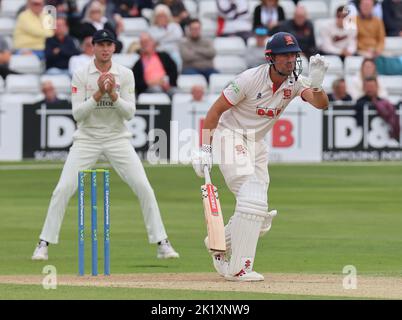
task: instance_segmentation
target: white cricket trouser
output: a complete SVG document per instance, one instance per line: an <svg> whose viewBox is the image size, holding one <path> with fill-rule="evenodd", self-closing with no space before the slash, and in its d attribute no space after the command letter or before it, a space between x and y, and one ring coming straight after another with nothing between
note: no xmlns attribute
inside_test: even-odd
<svg viewBox="0 0 402 320"><path fill-rule="evenodd" d="M156 243L167 238L167 235L162 221L159 209L154 192L148 180L141 162L128 138L123 138L107 142L75 140L73 144L66 161L59 181L52 195L46 218L40 238L50 243L58 243L60 229L69 200L73 196L77 189L78 185L78 171L92 168L102 154L105 156L119 175L130 187L139 199L148 236L149 243Z"/></svg>
<svg viewBox="0 0 402 320"><path fill-rule="evenodd" d="M236 196L241 186L253 175L259 180L265 182L269 185L268 160L267 146L263 140L256 142L247 140L240 135L227 130L223 130L214 135L214 146L217 141L215 138L220 139L220 144L219 148L220 152L219 166L228 187L234 194Z"/></svg>

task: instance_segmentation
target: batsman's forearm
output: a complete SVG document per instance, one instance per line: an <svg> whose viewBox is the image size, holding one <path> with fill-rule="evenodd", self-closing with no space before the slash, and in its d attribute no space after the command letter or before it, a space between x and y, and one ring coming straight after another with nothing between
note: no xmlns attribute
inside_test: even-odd
<svg viewBox="0 0 402 320"><path fill-rule="evenodd" d="M329 100L327 94L324 92L326 91L320 90L322 91L314 92L313 90L313 104L316 108L321 109L327 109L329 104Z"/></svg>
<svg viewBox="0 0 402 320"><path fill-rule="evenodd" d="M206 118L205 117L202 133L202 143L205 144L212 144L213 132L216 128L218 124L221 115L217 111L212 108L208 111Z"/></svg>

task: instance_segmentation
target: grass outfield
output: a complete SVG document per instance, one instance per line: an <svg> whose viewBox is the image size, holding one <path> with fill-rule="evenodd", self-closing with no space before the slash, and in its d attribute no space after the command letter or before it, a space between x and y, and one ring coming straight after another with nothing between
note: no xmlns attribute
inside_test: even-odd
<svg viewBox="0 0 402 320"><path fill-rule="evenodd" d="M259 272L270 273L342 274L344 265L355 265L358 275L402 276L402 258L400 254L402 246L402 165L396 163L354 164L325 164L308 165L270 165L271 186L269 193L269 206L279 212L268 235L260 240L254 268ZM111 269L113 274L213 272L213 268L203 244L205 229L199 185L203 182L195 176L191 167L146 167L148 177L155 191L170 240L181 255L181 259L165 261L156 260L156 246L148 244L138 200L113 170L111 177ZM0 275L41 274L43 266L50 264L56 266L58 274L77 274L77 201L76 196L70 201L60 236L60 244L49 248L50 261L45 262L31 262L30 258L42 226L51 194L58 180L61 168L35 170L35 166L18 171L17 165L1 171L8 164L0 162L0 220ZM104 288L95 293L94 288L62 288L53 298L107 298L113 296L112 290L121 290L115 297L134 299L147 299L154 296L158 299L202 299L202 293L171 290L115 288L110 291ZM214 167L213 178L220 191L221 205L227 221L234 209L234 199L226 187L218 169ZM32 286L0 285L0 290L9 286L7 298L39 298L48 293L37 295ZM102 250L102 224L99 220L99 250ZM224 299L235 299L241 295L225 292ZM259 294L262 299L285 298L281 296ZM205 298L218 299L221 294L205 294ZM89 274L90 258L88 249L86 265ZM87 236L85 248L90 249L90 240ZM256 299L256 293L242 298Z"/></svg>

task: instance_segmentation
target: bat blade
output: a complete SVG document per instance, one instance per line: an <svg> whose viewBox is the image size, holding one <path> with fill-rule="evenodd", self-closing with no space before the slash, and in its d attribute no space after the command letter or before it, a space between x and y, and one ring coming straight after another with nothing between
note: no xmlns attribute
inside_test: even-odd
<svg viewBox="0 0 402 320"><path fill-rule="evenodd" d="M217 189L212 183L208 183L201 186L201 190L203 202L205 219L207 227L208 237L208 248L213 251L222 252L226 251L226 246L224 224L220 203Z"/></svg>

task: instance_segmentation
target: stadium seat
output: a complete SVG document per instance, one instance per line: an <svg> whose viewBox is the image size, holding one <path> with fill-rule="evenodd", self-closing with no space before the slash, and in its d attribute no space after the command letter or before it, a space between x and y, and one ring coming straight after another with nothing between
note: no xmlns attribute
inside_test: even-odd
<svg viewBox="0 0 402 320"><path fill-rule="evenodd" d="M69 76L65 75L44 75L40 77L40 82L47 81L51 81L56 90L57 94L70 94L71 92L71 80Z"/></svg>
<svg viewBox="0 0 402 320"><path fill-rule="evenodd" d="M206 88L207 88L207 82L204 76L203 76L199 74L191 75L186 75L182 74L178 76L177 82L177 86L182 93L187 93L191 92L191 89L193 85L201 85Z"/></svg>
<svg viewBox="0 0 402 320"><path fill-rule="evenodd" d="M0 93L3 93L5 89L4 87L5 85L4 81L2 77L0 77Z"/></svg>
<svg viewBox="0 0 402 320"><path fill-rule="evenodd" d="M164 93L143 93L139 95L137 101L138 104L169 104L172 102L171 101L168 95Z"/></svg>
<svg viewBox="0 0 402 320"><path fill-rule="evenodd" d="M213 40L214 42L214 47L217 53L217 55L237 55L242 56L244 55L246 50L246 46L244 40L240 37L234 36L230 36L232 37L217 37Z"/></svg>
<svg viewBox="0 0 402 320"><path fill-rule="evenodd" d="M201 21L202 29L202 36L208 38L213 38L216 34L217 28L217 24L216 20L207 18L203 18L199 21Z"/></svg>
<svg viewBox="0 0 402 320"><path fill-rule="evenodd" d="M291 0L281 0L279 4L283 9L285 14L285 18L288 19L294 18L293 17L295 9L295 5L293 1Z"/></svg>
<svg viewBox="0 0 402 320"><path fill-rule="evenodd" d="M347 5L349 1L347 0L330 0L329 9L329 15L330 17L334 17L336 13L337 8L342 5Z"/></svg>
<svg viewBox="0 0 402 320"><path fill-rule="evenodd" d="M43 67L43 66L40 60L36 55L32 54L30 55L11 55L11 56L9 64L9 68L17 72L31 74L38 74L42 73Z"/></svg>
<svg viewBox="0 0 402 320"><path fill-rule="evenodd" d="M216 2L215 0L204 0L198 2L199 18L204 19L202 18L216 19L218 15L218 11L217 7Z"/></svg>
<svg viewBox="0 0 402 320"><path fill-rule="evenodd" d="M379 75L378 77L378 81L384 86L389 94L390 95L397 95L402 96L402 75L400 76L393 76Z"/></svg>
<svg viewBox="0 0 402 320"><path fill-rule="evenodd" d="M251 16L253 16L255 8L262 3L260 2L262 1L256 0L249 0L249 12Z"/></svg>
<svg viewBox="0 0 402 320"><path fill-rule="evenodd" d="M361 56L349 56L345 58L344 63L344 74L347 75L353 75L359 72L362 62L364 58Z"/></svg>
<svg viewBox="0 0 402 320"><path fill-rule="evenodd" d="M78 0L76 1L77 5L77 8L79 12L83 12L82 11L86 4L90 2L90 0Z"/></svg>
<svg viewBox="0 0 402 320"><path fill-rule="evenodd" d="M6 89L7 93L38 94L40 91L39 75L14 75L12 74L7 76L6 81Z"/></svg>
<svg viewBox="0 0 402 320"><path fill-rule="evenodd" d="M324 78L323 84L323 88L326 93L332 93L332 87L333 81L334 81L340 77L335 74L326 74Z"/></svg>
<svg viewBox="0 0 402 320"><path fill-rule="evenodd" d="M183 3L186 9L189 13L191 17L196 17L198 13L197 12L197 3L192 0L184 0Z"/></svg>
<svg viewBox="0 0 402 320"><path fill-rule="evenodd" d="M15 19L8 17L1 17L0 20L0 34L4 36L8 36L12 35L14 30L15 24Z"/></svg>
<svg viewBox="0 0 402 320"><path fill-rule="evenodd" d="M298 5L301 5L306 9L307 13L309 19L313 20L319 18L327 18L328 16L328 6L326 2L325 1L309 0L302 0L298 2Z"/></svg>
<svg viewBox="0 0 402 320"><path fill-rule="evenodd" d="M217 55L214 59L214 65L217 70L222 73L231 74L236 74L246 70L247 66L245 60L241 57L233 55Z"/></svg>
<svg viewBox="0 0 402 320"><path fill-rule="evenodd" d="M27 1L25 0L1 0L1 16L6 17L16 18L16 15L19 9L26 4Z"/></svg>
<svg viewBox="0 0 402 320"><path fill-rule="evenodd" d="M386 37L385 40L385 45L383 54L389 56L401 56L402 54L402 37Z"/></svg>
<svg viewBox="0 0 402 320"><path fill-rule="evenodd" d="M213 74L210 76L209 83L209 91L212 93L220 93L231 81L235 79L236 75L234 74Z"/></svg>
<svg viewBox="0 0 402 320"><path fill-rule="evenodd" d="M118 38L122 43L123 48L122 49L121 53L126 54L128 51L131 45L136 44L139 46L139 37L135 36L119 36L119 38Z"/></svg>
<svg viewBox="0 0 402 320"><path fill-rule="evenodd" d="M124 30L122 34L122 35L127 36L138 36L143 32L147 31L149 29L149 25L146 19L142 17L137 17L139 18L123 18Z"/></svg>
<svg viewBox="0 0 402 320"><path fill-rule="evenodd" d="M322 26L326 25L333 19L331 18L320 18L313 20L314 29L314 33L316 45L319 49L321 47L322 43L321 38L321 34Z"/></svg>
<svg viewBox="0 0 402 320"><path fill-rule="evenodd" d="M134 65L137 61L139 59L139 55L135 53L129 54L119 53L121 54L114 54L112 59L117 63L122 65L130 69L132 69Z"/></svg>
<svg viewBox="0 0 402 320"><path fill-rule="evenodd" d="M342 61L340 57L336 55L325 55L325 59L329 62L329 65L327 73L330 74L334 74L340 76L342 76L344 72L343 62Z"/></svg>

